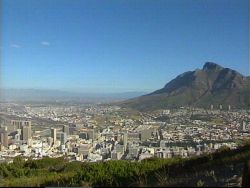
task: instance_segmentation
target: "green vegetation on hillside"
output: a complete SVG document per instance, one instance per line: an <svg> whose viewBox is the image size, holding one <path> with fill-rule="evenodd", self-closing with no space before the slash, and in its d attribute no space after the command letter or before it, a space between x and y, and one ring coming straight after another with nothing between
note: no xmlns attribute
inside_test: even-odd
<svg viewBox="0 0 250 188"><path fill-rule="evenodd" d="M148 159L140 162L124 161L113 161L93 163L73 162L69 162L62 158L52 159L54 158L45 158L38 160L32 160L30 159L26 161L19 157L15 158L13 162L9 164L5 163L0 163L0 186L92 186L96 187L101 186L161 186L190 185L196 186L217 185L221 186L231 174L236 172L229 172L232 164L238 172L242 174L243 163L250 158L250 145L249 143L236 150L231 150L227 148L223 148L219 151L213 154L208 154L201 156L188 159L172 158L174 159L156 159L158 158Z"/></svg>

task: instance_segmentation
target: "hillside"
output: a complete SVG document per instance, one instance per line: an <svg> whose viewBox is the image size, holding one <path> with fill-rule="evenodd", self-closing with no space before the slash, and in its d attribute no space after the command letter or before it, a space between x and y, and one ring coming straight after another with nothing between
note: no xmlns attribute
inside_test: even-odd
<svg viewBox="0 0 250 188"><path fill-rule="evenodd" d="M234 108L250 108L250 77L244 76L236 71L229 68L225 68L217 64L210 62L204 64L203 69L197 69L193 71L189 71L182 74L178 76L165 85L162 89L157 90L149 94L145 95L122 102L120 105L125 107L129 107L144 111L157 109L169 107L192 106L203 107L208 108L212 104L217 107L221 104L225 106L230 105Z"/></svg>
<svg viewBox="0 0 250 188"><path fill-rule="evenodd" d="M248 143L235 150L231 150L227 148L223 148L212 154L205 154L201 156L188 159L175 158L169 159L150 159L139 162L123 161L113 161L94 163L70 162L62 158L53 159L49 158L45 158L38 160L30 160L25 161L18 157L11 164L3 163L0 164L0 186L62 186L85 186L83 187L118 186L124 187L131 186L216 186L239 186L241 183L241 177L243 173L244 165L250 157L250 144Z"/></svg>

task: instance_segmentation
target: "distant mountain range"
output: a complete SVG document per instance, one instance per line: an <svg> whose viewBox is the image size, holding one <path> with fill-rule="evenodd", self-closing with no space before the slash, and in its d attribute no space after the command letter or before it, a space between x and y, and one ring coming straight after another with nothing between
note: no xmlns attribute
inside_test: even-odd
<svg viewBox="0 0 250 188"><path fill-rule="evenodd" d="M4 102L8 101L17 102L56 102L54 101L65 102L72 101L86 103L104 103L125 100L131 98L132 98L145 94L145 92L134 92L112 93L86 93L82 92L82 93L64 91L56 90L31 89L0 89L0 101Z"/></svg>
<svg viewBox="0 0 250 188"><path fill-rule="evenodd" d="M225 106L230 105L234 108L250 108L250 76L244 76L238 72L229 68L225 68L215 63L208 62L204 64L203 69L197 69L193 71L189 71L182 74L178 76L165 85L162 89L157 90L149 94L134 98L120 103L121 106L134 108L140 110L144 111L165 108L185 106L210 107L211 103L215 107L221 104L225 107Z"/></svg>

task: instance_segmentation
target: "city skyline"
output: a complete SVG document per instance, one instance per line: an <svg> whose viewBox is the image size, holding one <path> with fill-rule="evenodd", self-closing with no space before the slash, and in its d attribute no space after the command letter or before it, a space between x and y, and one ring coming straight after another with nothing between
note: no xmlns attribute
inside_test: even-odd
<svg viewBox="0 0 250 188"><path fill-rule="evenodd" d="M120 0L42 0L0 0L0 164L0 187L52 187L221 187L250 187L250 99L249 32L250 0L244 0Z"/></svg>
<svg viewBox="0 0 250 188"><path fill-rule="evenodd" d="M1 45L2 61L1 66L2 72L1 85L5 88L55 89L82 92L116 92L139 91L149 92L162 87L177 75L188 70L199 68L207 61L211 61L226 67L234 69L245 75L249 75L248 54L248 1L135 1L111 1L107 2L89 1L42 1L8 1L2 0L2 40Z"/></svg>

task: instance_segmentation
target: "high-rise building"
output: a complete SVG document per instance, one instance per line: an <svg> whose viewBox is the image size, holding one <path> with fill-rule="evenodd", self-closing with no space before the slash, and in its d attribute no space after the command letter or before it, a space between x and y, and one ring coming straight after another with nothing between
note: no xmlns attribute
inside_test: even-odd
<svg viewBox="0 0 250 188"><path fill-rule="evenodd" d="M96 134L95 129L89 128L85 129L81 129L80 133L81 131L80 135L81 133L80 138L91 139L94 140L96 138ZM85 137L86 134L86 138Z"/></svg>
<svg viewBox="0 0 250 188"><path fill-rule="evenodd" d="M87 132L88 138L89 139L90 139L94 140L95 138L95 133L94 129L89 129L85 132Z"/></svg>
<svg viewBox="0 0 250 188"><path fill-rule="evenodd" d="M9 142L8 139L8 132L4 131L5 132L1 132L0 135L1 143L4 147L8 147Z"/></svg>
<svg viewBox="0 0 250 188"><path fill-rule="evenodd" d="M22 130L21 129L17 129L17 131L15 135L15 140L20 141L22 136Z"/></svg>
<svg viewBox="0 0 250 188"><path fill-rule="evenodd" d="M18 119L12 119L5 117L4 116L1 120L1 126L7 126L9 134L10 133L16 131L18 129L22 129L22 127L26 125L26 126L31 125L31 121L22 120Z"/></svg>
<svg viewBox="0 0 250 188"><path fill-rule="evenodd" d="M83 133L79 133L79 138L86 139L88 138L88 136L86 132L81 132Z"/></svg>
<svg viewBox="0 0 250 188"><path fill-rule="evenodd" d="M67 125L63 125L63 132L67 134L68 136L69 134L69 126Z"/></svg>
<svg viewBox="0 0 250 188"><path fill-rule="evenodd" d="M140 137L141 141L145 141L150 138L152 137L152 132L155 131L151 128L147 129L144 129L140 131Z"/></svg>
<svg viewBox="0 0 250 188"><path fill-rule="evenodd" d="M17 130L18 129L22 129L22 127L27 126L31 126L31 121L16 120L10 120L10 124L9 129L8 131L12 131L10 132Z"/></svg>
<svg viewBox="0 0 250 188"><path fill-rule="evenodd" d="M118 153L119 152L123 154L124 154L125 150L124 145L116 144L118 145L114 145L116 146L114 147L116 152Z"/></svg>
<svg viewBox="0 0 250 188"><path fill-rule="evenodd" d="M65 145L65 144L67 141L67 135L64 131L63 133L61 133L60 137L61 145Z"/></svg>
<svg viewBox="0 0 250 188"><path fill-rule="evenodd" d="M166 140L161 140L160 142L160 146L161 148L165 148L166 146L166 142L167 144Z"/></svg>
<svg viewBox="0 0 250 188"><path fill-rule="evenodd" d="M82 154L83 156L87 156L89 152L89 145L87 144L82 144L78 147L77 152L78 150L78 154Z"/></svg>
<svg viewBox="0 0 250 188"><path fill-rule="evenodd" d="M123 143L125 151L127 150L128 141L128 137L127 133L124 133L123 138Z"/></svg>
<svg viewBox="0 0 250 188"><path fill-rule="evenodd" d="M117 153L114 149L112 152L111 150L111 159L113 160L117 160L118 156L117 158Z"/></svg>
<svg viewBox="0 0 250 188"><path fill-rule="evenodd" d="M55 128L51 128L51 136L53 140L54 144L56 141L56 129Z"/></svg>
<svg viewBox="0 0 250 188"><path fill-rule="evenodd" d="M131 142L136 141L140 141L140 133L138 132L131 132L127 133L127 140L128 142L133 141Z"/></svg>
<svg viewBox="0 0 250 188"><path fill-rule="evenodd" d="M139 148L134 146L129 146L128 151L130 152L128 153L131 157L136 158L137 158L139 154Z"/></svg>
<svg viewBox="0 0 250 188"><path fill-rule="evenodd" d="M53 143L53 138L49 137L48 136L47 141L49 146L51 146Z"/></svg>
<svg viewBox="0 0 250 188"><path fill-rule="evenodd" d="M27 124L23 126L22 127L22 134L21 139L24 141L28 141L28 139L31 139L32 135L31 124Z"/></svg>
<svg viewBox="0 0 250 188"><path fill-rule="evenodd" d="M246 123L243 119L242 124L242 131L244 131L245 133L246 129Z"/></svg>

